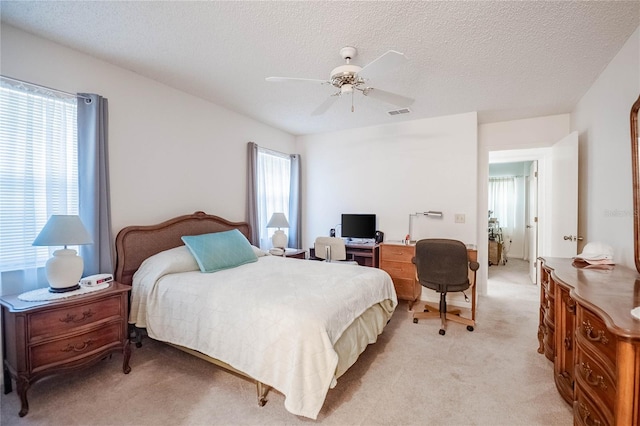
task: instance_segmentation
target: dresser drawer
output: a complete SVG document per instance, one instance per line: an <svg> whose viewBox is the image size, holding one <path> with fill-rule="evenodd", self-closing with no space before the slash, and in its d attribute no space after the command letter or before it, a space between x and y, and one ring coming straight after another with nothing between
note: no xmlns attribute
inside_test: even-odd
<svg viewBox="0 0 640 426"><path fill-rule="evenodd" d="M52 335L60 335L73 330L77 328L93 324L109 318L118 317L122 316L120 296L117 295L109 298L84 305L80 305L51 310L34 314L30 316L29 325L29 334L28 338L30 342L45 338Z"/></svg>
<svg viewBox="0 0 640 426"><path fill-rule="evenodd" d="M580 387L583 392L589 394L593 401L597 401L597 406L602 406L607 407L613 413L616 390L616 385L615 381L605 367L602 366L600 362L578 347L576 359L575 371L574 375L576 383L576 387Z"/></svg>
<svg viewBox="0 0 640 426"><path fill-rule="evenodd" d="M604 426L614 425L612 413L596 404L589 398L587 394L583 393L579 386L575 390L575 401L573 405L574 425L593 426L595 425Z"/></svg>
<svg viewBox="0 0 640 426"><path fill-rule="evenodd" d="M117 346L121 345L124 339L123 332L124 328L121 320L68 338L61 339L29 347L32 370L34 373L40 370L55 366L56 364L67 363L74 360L74 358L81 359L92 353L98 352L111 345Z"/></svg>
<svg viewBox="0 0 640 426"><path fill-rule="evenodd" d="M616 354L616 338L607 329L603 321L593 313L579 304L577 312L576 337L577 344L584 347L588 350L600 355L606 364L605 366L612 376L615 370Z"/></svg>
<svg viewBox="0 0 640 426"><path fill-rule="evenodd" d="M420 295L418 288L419 284L416 284L415 280L411 279L394 279L394 285L396 292L398 298L404 300L416 300Z"/></svg>
<svg viewBox="0 0 640 426"><path fill-rule="evenodd" d="M380 258L381 262L386 261L403 262L412 265L411 261L415 254L415 246L389 245L382 245L380 248Z"/></svg>

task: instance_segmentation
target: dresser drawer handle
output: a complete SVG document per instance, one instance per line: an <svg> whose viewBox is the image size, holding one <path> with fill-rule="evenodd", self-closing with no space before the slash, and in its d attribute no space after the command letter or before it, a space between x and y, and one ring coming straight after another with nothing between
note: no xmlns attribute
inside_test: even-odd
<svg viewBox="0 0 640 426"><path fill-rule="evenodd" d="M67 352L80 352L85 350L94 344L94 340L90 339L87 340L82 343L82 346L77 346L69 344L68 344L66 348L65 348L60 351Z"/></svg>
<svg viewBox="0 0 640 426"><path fill-rule="evenodd" d="M580 409L583 413L582 417L583 419L583 423L586 425L600 426L601 424L600 420L595 420L589 421L591 414L587 407L583 404L585 403L580 403Z"/></svg>
<svg viewBox="0 0 640 426"><path fill-rule="evenodd" d="M608 340L603 330L599 330L595 336L593 334L594 329L589 320L582 322L583 327L585 331L585 335L590 341L595 342L600 342L604 345L608 344Z"/></svg>
<svg viewBox="0 0 640 426"><path fill-rule="evenodd" d="M603 376L598 375L592 378L593 371L587 361L586 365L583 361L581 364L584 380L590 385L594 387L599 387L606 391L607 388Z"/></svg>
<svg viewBox="0 0 640 426"><path fill-rule="evenodd" d="M60 321L63 322L68 323L72 322L77 323L81 322L91 317L95 314L90 310L83 312L83 314L82 318L76 319L77 315L73 314L75 315L67 314L66 318L61 318Z"/></svg>

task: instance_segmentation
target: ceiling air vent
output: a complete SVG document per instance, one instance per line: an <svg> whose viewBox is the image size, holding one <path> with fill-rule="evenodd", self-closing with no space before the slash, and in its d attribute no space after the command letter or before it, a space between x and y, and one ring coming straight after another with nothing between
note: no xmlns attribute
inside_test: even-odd
<svg viewBox="0 0 640 426"><path fill-rule="evenodd" d="M388 111L388 114L392 116L411 113L411 110L408 108L403 108L396 110Z"/></svg>

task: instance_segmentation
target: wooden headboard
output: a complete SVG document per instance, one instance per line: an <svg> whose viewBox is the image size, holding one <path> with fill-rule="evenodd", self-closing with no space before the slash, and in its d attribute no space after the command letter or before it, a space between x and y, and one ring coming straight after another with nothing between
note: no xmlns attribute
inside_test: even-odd
<svg viewBox="0 0 640 426"><path fill-rule="evenodd" d="M180 237L187 235L196 235L219 232L237 229L250 241L250 225L245 222L231 222L217 216L211 215L198 211L193 214L180 216L155 225L141 226L130 226L123 228L116 236L116 261L115 280L121 283L131 285L134 274L145 259L159 252L180 246L184 244Z"/></svg>

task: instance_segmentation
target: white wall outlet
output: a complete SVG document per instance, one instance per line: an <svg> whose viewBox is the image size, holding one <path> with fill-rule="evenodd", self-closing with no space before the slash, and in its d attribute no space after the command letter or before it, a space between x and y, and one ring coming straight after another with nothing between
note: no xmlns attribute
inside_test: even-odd
<svg viewBox="0 0 640 426"><path fill-rule="evenodd" d="M455 223L465 223L465 214L455 214Z"/></svg>

